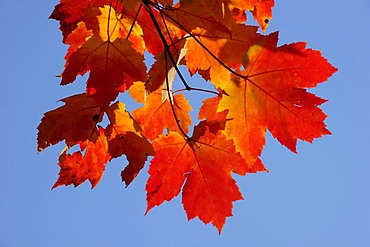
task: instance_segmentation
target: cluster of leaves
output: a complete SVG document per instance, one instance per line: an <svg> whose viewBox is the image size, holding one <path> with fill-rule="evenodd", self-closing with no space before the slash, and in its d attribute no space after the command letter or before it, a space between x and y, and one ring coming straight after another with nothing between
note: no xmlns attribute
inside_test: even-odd
<svg viewBox="0 0 370 247"><path fill-rule="evenodd" d="M59 156L60 175L53 188L63 185L79 185L88 179L94 188L100 181L107 163L112 159L125 155L129 163L120 174L127 187L143 168L148 156L152 156L146 188L147 196L147 212L154 207L172 199L182 191L182 202L189 219L199 217L205 224L210 222L221 232L227 216L232 216L232 203L243 198L231 174L243 175L266 170L259 157L265 142L266 129L285 146L295 153L297 139L309 141L330 133L323 122L326 116L318 107L324 100L306 91L324 81L336 71L318 51L307 49L305 43L300 42L277 47L278 33L263 35L258 33L258 27L246 25L246 12L250 11L264 32L272 15L273 0L181 0L175 4L170 0L61 0L50 17L59 20L64 42L69 46L64 70L61 75L61 85L73 83L77 77L89 73L86 84L86 92L63 99L64 105L45 114L38 128L38 151L65 140L66 147ZM204 100L199 112L199 120L190 137L189 130L192 124L189 112L192 108L186 98L180 92L185 90L210 93L211 97ZM188 85L178 68L184 64L191 75L198 74L213 86L215 90L207 90ZM122 102L116 101L118 96L127 91L142 106L129 113ZM155 61L148 70L144 59L144 52L153 55ZM172 86L176 72L183 90L172 91ZM81 151L70 153L69 148L77 146ZM109 122L105 127L101 126L104 116Z"/></svg>

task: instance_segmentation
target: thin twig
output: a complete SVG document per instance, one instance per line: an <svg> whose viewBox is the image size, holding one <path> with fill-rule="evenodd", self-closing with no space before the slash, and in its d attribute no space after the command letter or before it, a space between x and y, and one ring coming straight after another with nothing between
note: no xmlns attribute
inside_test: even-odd
<svg viewBox="0 0 370 247"><path fill-rule="evenodd" d="M175 23L182 29L187 33L191 36L190 37L194 39L209 55L217 61L217 62L231 73L241 78L246 79L247 79L247 76L245 76L235 71L228 66L224 63L215 55L199 40L196 38L197 37L190 32L192 31L187 30L184 26L165 12L160 8L149 1L145 0L143 1L147 2L164 15L169 19Z"/></svg>
<svg viewBox="0 0 370 247"><path fill-rule="evenodd" d="M190 91L192 89L191 88L183 77L180 71L176 65L176 62L173 57L171 53L170 48L163 34L162 33L158 23L151 9L149 4L153 4L151 2L147 0L143 0L143 2L146 8L155 27L157 32L161 39L164 46L164 50L170 58L171 62L174 66L174 67L180 78L186 89Z"/></svg>
<svg viewBox="0 0 370 247"><path fill-rule="evenodd" d="M126 37L126 39L128 39L134 27L134 26L139 14L142 7L142 5L141 3L136 13L132 24L128 33Z"/></svg>
<svg viewBox="0 0 370 247"><path fill-rule="evenodd" d="M166 73L166 79L165 77L166 85L166 89L169 101L173 115L175 119L175 121L182 134L186 137L187 140L190 140L190 138L187 134L183 129L180 124L180 120L179 120L175 111L174 105L171 93L169 87L168 73ZM165 60L166 72L167 70L167 56L165 56Z"/></svg>
<svg viewBox="0 0 370 247"><path fill-rule="evenodd" d="M200 88L196 88L192 87L191 90L194 91L198 91L208 93L217 94L215 95L220 95L219 93L214 91ZM187 89L185 88L181 89L179 89L173 92L174 93L182 92L183 91L187 91Z"/></svg>
<svg viewBox="0 0 370 247"><path fill-rule="evenodd" d="M157 21L148 3L148 0L143 0L143 2L146 8L155 27L157 32L161 39L164 46L165 54L165 66L166 66L165 70L167 71L167 54L172 63L174 67L175 65L175 70L179 73L180 79L181 77L186 88L190 88L187 84L185 80L182 76L183 75L180 76L181 72L180 72L172 55L170 51L170 47L169 47L165 38L161 31L161 30ZM166 89L168 96L168 98L175 121L180 131L187 140L190 140L190 138L180 125L180 120L179 120L175 111L174 104L169 87L168 73L167 72L165 77L166 85Z"/></svg>

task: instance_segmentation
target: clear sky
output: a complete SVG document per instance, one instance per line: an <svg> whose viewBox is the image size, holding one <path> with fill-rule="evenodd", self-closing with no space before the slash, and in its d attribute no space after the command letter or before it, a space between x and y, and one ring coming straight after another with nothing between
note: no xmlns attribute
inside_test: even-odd
<svg viewBox="0 0 370 247"><path fill-rule="evenodd" d="M368 25L370 9L370 0L336 1L332 0L290 1L277 1L267 33L280 30L280 44L306 40L309 47L320 50L339 71L326 83L313 90L317 95L330 100L321 107L329 116L326 122L333 134L314 141L313 145L301 142L298 146L298 155L291 153L269 136L262 158L271 173L264 173L235 177L246 200L234 203L234 217L229 217L221 235L210 225L205 225L197 219L188 222L179 198L155 208L144 217L146 205L144 188L147 175L145 170L126 190L120 179L120 172L126 163L123 158L109 163L101 182L94 190L90 190L90 183L85 183L77 188L65 187L50 190L58 175L57 158L63 145L48 148L40 154L36 153L36 130L43 113L59 106L57 100L83 91L84 85L83 81L64 87L59 86L60 79L54 77L63 70L66 47L62 44L58 22L47 19L57 1L0 1L0 82L2 86L0 93L1 130L0 145L1 154L0 199L0 247L64 247L135 246L222 246L285 247L370 246L370 176L369 151L370 129L370 71L370 30Z"/></svg>

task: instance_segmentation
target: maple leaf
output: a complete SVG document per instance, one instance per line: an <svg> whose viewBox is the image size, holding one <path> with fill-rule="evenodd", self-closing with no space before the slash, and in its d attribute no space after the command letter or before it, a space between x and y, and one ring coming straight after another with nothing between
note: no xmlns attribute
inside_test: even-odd
<svg viewBox="0 0 370 247"><path fill-rule="evenodd" d="M176 25L187 33L191 33L192 30L200 27L207 28L207 30L219 30L230 34L230 30L226 25L215 18L215 16L220 16L212 12L208 11L207 7L199 0L183 0L174 8L167 8L162 10L162 13L166 16Z"/></svg>
<svg viewBox="0 0 370 247"><path fill-rule="evenodd" d="M191 123L191 119L189 113L192 109L184 95L180 94L173 97L173 107L176 115L179 122L177 123L172 111L171 105L169 100L162 101L162 89L160 89L155 92L151 93L146 99L144 106L133 111L132 113L134 117L143 129L142 134L151 140L155 139L159 135L163 133L164 129L170 131L174 130L180 132L178 125L178 123L186 134L188 132L188 128ZM158 121L159 118L162 121Z"/></svg>
<svg viewBox="0 0 370 247"><path fill-rule="evenodd" d="M224 130L227 119L226 117L227 117L228 110L225 110L221 112L217 112L219 103L222 98L223 91L219 89L219 95L213 98L208 98L204 100L203 101L203 105L200 107L198 115L198 119L201 120L205 119L207 123L213 123L210 127L214 126L217 130L212 132L216 132L219 130Z"/></svg>
<svg viewBox="0 0 370 247"><path fill-rule="evenodd" d="M68 60L71 55L75 52L85 43L87 39L93 35L93 34L92 30L88 30L84 22L79 22L78 24L77 22L77 27L69 34L65 42L66 44L70 45L68 49L68 51L65 57L65 60Z"/></svg>
<svg viewBox="0 0 370 247"><path fill-rule="evenodd" d="M274 5L274 0L246 0L242 1L238 0L230 0L229 6L232 11L234 6L238 11L235 12L239 14L238 15L233 17L237 20L243 20L245 21L243 17L240 18L240 12L244 13L243 12L247 10L248 10L252 13L255 20L257 21L261 28L263 32L265 32L269 22L271 20L272 16L272 8Z"/></svg>
<svg viewBox="0 0 370 247"><path fill-rule="evenodd" d="M284 145L295 153L297 139L305 140L310 142L314 139L330 133L323 122L327 116L317 107L326 101L306 91L306 88L314 87L319 83L324 81L337 70L332 66L321 56L320 52L305 48L305 43L297 43L276 47L277 39L277 33L268 36L261 43L250 48L244 66L244 70L240 72L244 78L236 77L229 81L219 82L226 92L219 103L218 111L229 110L227 117L233 120L226 122L225 133L227 137L234 140L236 148L249 163L254 163L260 154L265 143L265 133L267 129Z"/></svg>
<svg viewBox="0 0 370 247"><path fill-rule="evenodd" d="M148 203L147 212L155 206L162 204L165 200L169 201L173 198L178 195L183 186L182 201L189 220L193 218L198 217L206 224L210 222L218 228L220 233L227 217L232 215L232 202L238 200L243 199L239 190L231 176L232 171L244 176L247 171L248 167L244 160L235 150L232 140L227 140L219 130L216 134L210 132L206 122L202 122L196 127L192 138L188 141L177 132L171 132L167 135L162 135L153 141L153 146L156 154L151 163L149 169L150 176L146 185Z"/></svg>
<svg viewBox="0 0 370 247"><path fill-rule="evenodd" d="M121 173L122 179L126 184L127 187L133 180L144 166L148 156L154 154L153 148L146 138L141 135L141 128L126 110L124 104L120 102L117 102L107 109L107 114L111 124L107 126L106 131L108 137L109 135L109 148L108 152L112 158L116 158L124 154L125 154L129 163Z"/></svg>
<svg viewBox="0 0 370 247"><path fill-rule="evenodd" d="M132 86L129 89L129 93L132 98L138 103L144 103L146 98L145 87L143 82L134 82Z"/></svg>
<svg viewBox="0 0 370 247"><path fill-rule="evenodd" d="M223 96L222 95L226 93L219 88L219 95L213 98L209 98L204 100L202 105L199 111L198 118L201 120L206 119L205 123L206 123L211 133L216 133L220 130L224 130L225 128L226 122L233 119L227 119L228 109L220 112L217 112L219 104ZM262 171L268 172L268 170L263 164L261 160L258 157L253 163L249 163L247 173L254 173Z"/></svg>
<svg viewBox="0 0 370 247"><path fill-rule="evenodd" d="M108 146L107 139L104 133L104 129L100 127L99 130L95 130L89 139L89 140L84 143L81 143L81 151L83 151L86 146L86 151L84 155L79 151L72 154L72 155L64 153L60 155L58 164L60 167L59 177L57 181L53 186L52 189L62 185L68 185L72 184L76 187L87 180L89 180L93 188L98 184L102 176L105 169L105 164L109 161L111 157L108 153Z"/></svg>
<svg viewBox="0 0 370 247"><path fill-rule="evenodd" d="M104 7L89 8L89 10L84 16L83 21L85 21L88 28L92 30L95 35L101 37L102 41L107 41L114 42L118 38L127 39L131 42L132 46L135 50L141 54L145 53L144 52L145 46L144 41L142 36L143 32L141 28L128 13L117 13L113 7L109 5L104 5Z"/></svg>
<svg viewBox="0 0 370 247"><path fill-rule="evenodd" d="M241 66L242 56L254 44L262 37L256 33L257 28L252 26L246 26L239 24L232 25L233 36L217 30L211 31L204 30L200 28L193 30L193 35L199 40L192 39L188 39L186 46L188 52L186 56L186 64L191 74L193 74L199 70L206 70L210 69L210 77L211 81L221 80L229 77L230 72L223 67L226 65L231 69L235 69Z"/></svg>
<svg viewBox="0 0 370 247"><path fill-rule="evenodd" d="M272 8L274 5L274 0L257 0L253 10L250 11L254 14L253 15L255 20L257 20L258 23L262 29L263 32L265 32L269 22L272 17Z"/></svg>
<svg viewBox="0 0 370 247"><path fill-rule="evenodd" d="M56 5L54 10L49 18L51 18L60 21L60 29L63 34L63 42L65 42L70 33L77 27L77 23L81 21L81 19L84 15L84 13L88 8L95 7L100 7L106 4L110 4L111 0L81 0L77 1L73 0L61 0L59 4ZM117 8L121 5L116 5Z"/></svg>
<svg viewBox="0 0 370 247"><path fill-rule="evenodd" d="M146 81L147 77L143 56L131 47L131 42L125 39L117 38L114 42L104 41L99 36L92 36L75 52L70 56L66 64L66 67L62 74L62 80L61 85L65 85L74 81L78 75L83 75L90 69L90 74L87 83L87 95L92 95L96 99L102 101L109 102L115 99L119 92L124 92L135 81Z"/></svg>
<svg viewBox="0 0 370 247"><path fill-rule="evenodd" d="M102 113L104 108L96 102L93 98L89 97L84 94L79 94L60 100L65 103L65 105L49 112L45 113L38 127L38 150L39 152L51 145L54 145L63 140L66 141L67 146L72 146L79 142L87 141L94 130L97 123L101 121Z"/></svg>

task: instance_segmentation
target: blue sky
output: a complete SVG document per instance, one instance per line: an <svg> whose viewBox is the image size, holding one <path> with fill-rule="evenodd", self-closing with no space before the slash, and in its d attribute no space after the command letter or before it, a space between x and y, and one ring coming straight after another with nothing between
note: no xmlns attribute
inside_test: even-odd
<svg viewBox="0 0 370 247"><path fill-rule="evenodd" d="M241 177L235 177L246 200L234 203L234 216L228 219L221 235L210 225L206 226L197 219L188 222L179 198L155 208L144 217L146 205L144 188L147 175L145 171L126 190L120 179L120 173L125 163L124 158L109 163L101 182L94 190L90 190L90 183L85 183L77 188L65 187L50 190L58 175L57 158L63 145L48 148L40 154L36 153L36 128L44 112L59 107L57 100L83 91L84 85L83 80L66 87L59 86L59 79L54 76L63 70L66 47L62 44L58 23L47 19L57 1L1 1L0 29L0 81L3 87L0 91L0 109L2 114L0 146L2 155L0 187L0 247L19 247L144 246L268 246L273 247L370 246L370 171L368 154L370 135L370 72L370 31L367 23L370 4L369 0L337 1L276 1L273 18L267 32L280 31L280 44L306 40L309 47L323 51L324 56L339 70L330 80L312 91L318 95L329 100L322 108L330 117L325 121L333 134L314 141L313 145L301 142L298 146L298 155L291 153L269 136L262 158L271 173L263 173Z"/></svg>

